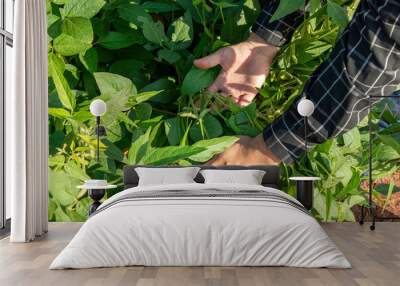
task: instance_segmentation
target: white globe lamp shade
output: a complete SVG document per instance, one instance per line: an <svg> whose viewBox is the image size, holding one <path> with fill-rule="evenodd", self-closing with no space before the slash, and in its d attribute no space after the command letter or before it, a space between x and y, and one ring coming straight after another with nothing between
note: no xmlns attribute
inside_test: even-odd
<svg viewBox="0 0 400 286"><path fill-rule="evenodd" d="M97 117L97 116L101 116L105 114L107 110L107 106L105 102L104 101L100 99L95 99L97 100L93 100L90 105L90 111L93 115Z"/></svg>
<svg viewBox="0 0 400 286"><path fill-rule="evenodd" d="M308 117L312 115L315 107L313 102L311 100L303 98L304 99L301 99L297 106L297 110L300 115L304 117Z"/></svg>

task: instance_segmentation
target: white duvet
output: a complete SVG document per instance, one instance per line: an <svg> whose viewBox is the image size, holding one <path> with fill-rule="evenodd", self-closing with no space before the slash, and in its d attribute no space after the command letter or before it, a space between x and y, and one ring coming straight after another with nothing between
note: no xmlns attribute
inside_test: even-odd
<svg viewBox="0 0 400 286"><path fill-rule="evenodd" d="M158 198L122 201L115 203L120 198L134 192L177 190L197 190L212 189L220 191L229 190L262 190L295 200L279 190L253 185L209 184L183 184L160 186L144 186L128 189L110 198L100 206L103 210L89 218L69 244L51 264L50 269L108 267L135 265L156 266L280 266L350 268L350 264L327 235L315 219L291 205L255 198L199 198L195 197L177 198Z"/></svg>

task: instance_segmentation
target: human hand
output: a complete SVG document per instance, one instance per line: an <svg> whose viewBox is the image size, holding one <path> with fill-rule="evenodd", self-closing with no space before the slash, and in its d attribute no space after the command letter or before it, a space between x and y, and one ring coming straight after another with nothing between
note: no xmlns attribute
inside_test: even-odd
<svg viewBox="0 0 400 286"><path fill-rule="evenodd" d="M252 32L248 40L235 45L223 48L210 55L194 61L194 65L202 69L207 69L219 65L223 68L215 81L211 84L208 90L213 93L219 92L223 95L231 98L236 103L242 106L245 106L251 103L257 94L257 89L263 85L268 74L270 66L279 49L279 48L268 44Z"/></svg>
<svg viewBox="0 0 400 286"><path fill-rule="evenodd" d="M281 161L269 150L264 141L262 134L254 138L246 136L241 136L239 140L230 147L220 154L216 156L206 164L217 166L224 165L240 165L244 166L259 165L278 165Z"/></svg>

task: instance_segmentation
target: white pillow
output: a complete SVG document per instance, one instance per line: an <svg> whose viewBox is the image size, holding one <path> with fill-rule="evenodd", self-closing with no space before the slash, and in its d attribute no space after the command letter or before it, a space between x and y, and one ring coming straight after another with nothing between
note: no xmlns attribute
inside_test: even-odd
<svg viewBox="0 0 400 286"><path fill-rule="evenodd" d="M138 167L134 169L138 175L139 179L138 186L154 185L177 184L195 183L194 179L198 173L200 169L199 167L170 168L154 168Z"/></svg>
<svg viewBox="0 0 400 286"><path fill-rule="evenodd" d="M205 184L216 183L239 184L258 185L262 185L262 180L266 172L261 170L225 170L208 169L199 171L204 178Z"/></svg>

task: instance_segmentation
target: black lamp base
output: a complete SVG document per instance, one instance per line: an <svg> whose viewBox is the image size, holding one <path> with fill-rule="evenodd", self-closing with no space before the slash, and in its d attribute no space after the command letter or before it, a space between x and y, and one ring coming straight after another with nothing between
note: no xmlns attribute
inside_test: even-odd
<svg viewBox="0 0 400 286"><path fill-rule="evenodd" d="M297 200L301 202L307 210L311 210L313 206L313 197L314 181L310 180L305 180L303 181L299 180L301 181L297 181L297 194L296 196Z"/></svg>
<svg viewBox="0 0 400 286"><path fill-rule="evenodd" d="M97 209L101 204L100 200L104 197L106 190L104 189L89 189L88 192L89 197L93 200L93 202L89 207L89 216L97 210Z"/></svg>

